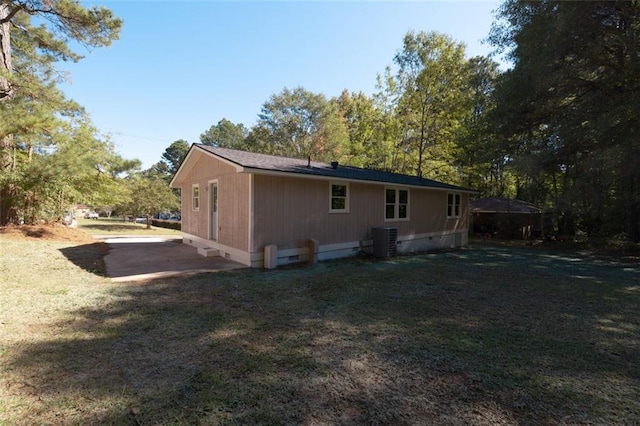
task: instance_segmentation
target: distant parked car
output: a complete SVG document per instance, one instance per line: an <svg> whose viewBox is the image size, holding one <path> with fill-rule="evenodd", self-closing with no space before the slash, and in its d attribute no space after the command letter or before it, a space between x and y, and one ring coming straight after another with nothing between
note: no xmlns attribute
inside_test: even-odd
<svg viewBox="0 0 640 426"><path fill-rule="evenodd" d="M85 216L86 219L98 219L99 217L98 213L97 213L94 211L90 211L86 213Z"/></svg>
<svg viewBox="0 0 640 426"><path fill-rule="evenodd" d="M137 217L135 220L136 223L142 223L146 224L147 222L147 218L145 217Z"/></svg>

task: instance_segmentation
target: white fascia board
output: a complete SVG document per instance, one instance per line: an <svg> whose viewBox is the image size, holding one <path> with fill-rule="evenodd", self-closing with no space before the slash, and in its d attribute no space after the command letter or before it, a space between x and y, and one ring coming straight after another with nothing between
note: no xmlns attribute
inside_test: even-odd
<svg viewBox="0 0 640 426"><path fill-rule="evenodd" d="M200 158L197 155L208 155L224 163L234 167L237 172L242 172L244 168L236 163L230 161L204 149L194 144L190 149L170 183L170 187L175 188L179 188L178 183L182 182L181 176L189 171L193 166L192 161L192 157Z"/></svg>
<svg viewBox="0 0 640 426"><path fill-rule="evenodd" d="M180 165L176 173L172 179L169 185L172 188L180 188L179 183L183 182L181 178L183 174L186 174L191 167L191 165L187 166L191 161L191 157L198 154L194 154L196 146L192 145L184 159Z"/></svg>

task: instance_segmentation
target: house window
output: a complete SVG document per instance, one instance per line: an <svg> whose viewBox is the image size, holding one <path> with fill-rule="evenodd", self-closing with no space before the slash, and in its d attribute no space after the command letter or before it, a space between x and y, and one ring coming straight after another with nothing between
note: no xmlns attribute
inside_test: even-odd
<svg viewBox="0 0 640 426"><path fill-rule="evenodd" d="M447 196L447 217L459 217L460 213L461 195L458 193L449 193Z"/></svg>
<svg viewBox="0 0 640 426"><path fill-rule="evenodd" d="M409 189L385 188L385 220L389 221L398 220L409 220Z"/></svg>
<svg viewBox="0 0 640 426"><path fill-rule="evenodd" d="M348 213L349 209L349 188L348 184L336 183L330 183L330 213Z"/></svg>
<svg viewBox="0 0 640 426"><path fill-rule="evenodd" d="M193 186L192 184L192 207L194 211L200 210L199 209L199 186L198 184L194 184Z"/></svg>

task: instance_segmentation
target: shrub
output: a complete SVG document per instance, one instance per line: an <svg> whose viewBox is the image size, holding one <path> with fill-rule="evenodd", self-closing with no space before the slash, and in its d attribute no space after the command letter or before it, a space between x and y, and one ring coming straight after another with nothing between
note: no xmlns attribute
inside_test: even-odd
<svg viewBox="0 0 640 426"><path fill-rule="evenodd" d="M157 219L152 219L152 225L156 227L159 227L168 229L181 230L181 222L177 221L169 221Z"/></svg>

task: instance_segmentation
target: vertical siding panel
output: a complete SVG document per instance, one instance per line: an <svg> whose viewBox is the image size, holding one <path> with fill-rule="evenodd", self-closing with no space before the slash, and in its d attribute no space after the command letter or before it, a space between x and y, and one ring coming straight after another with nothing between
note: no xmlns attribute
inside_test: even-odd
<svg viewBox="0 0 640 426"><path fill-rule="evenodd" d="M460 219L447 219L446 214L447 192L428 188L410 188L410 221L384 222L384 193L385 185L349 182L349 213L329 213L329 180L322 180L264 175L254 175L254 238L252 251L261 251L266 244L277 244L279 249L302 247L309 238L317 239L322 245L370 239L372 226L396 226L399 230L399 235L403 236L448 230L464 229L467 225L468 195L463 194Z"/></svg>
<svg viewBox="0 0 640 426"><path fill-rule="evenodd" d="M250 175L242 173L235 173L219 177L218 182L219 199L218 218L219 227L218 240L221 244L247 251L248 249L248 229L249 207L247 194L249 190L249 183Z"/></svg>
<svg viewBox="0 0 640 426"><path fill-rule="evenodd" d="M209 239L209 226L210 193L208 189L210 181L218 180L218 242L231 247L246 251L248 250L248 228L249 206L247 194L250 178L248 174L238 173L234 167L207 155L202 155L194 159L194 165L184 178L186 183L181 186L182 197L182 231L205 239ZM195 182L200 186L200 207L198 211L192 210L192 186Z"/></svg>

